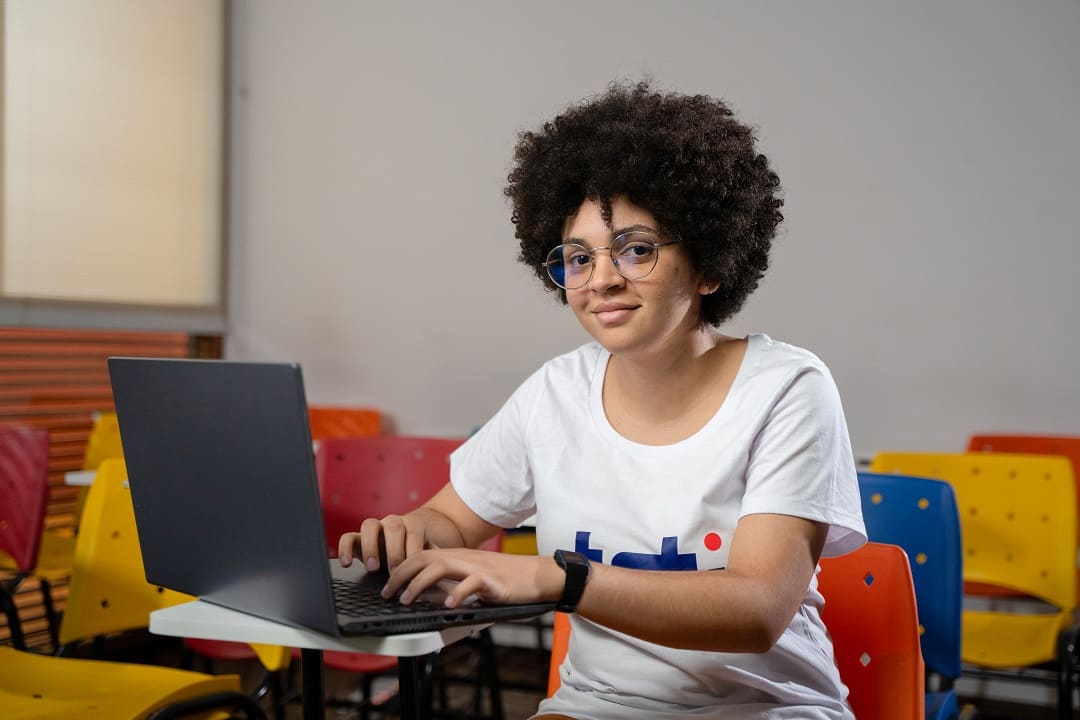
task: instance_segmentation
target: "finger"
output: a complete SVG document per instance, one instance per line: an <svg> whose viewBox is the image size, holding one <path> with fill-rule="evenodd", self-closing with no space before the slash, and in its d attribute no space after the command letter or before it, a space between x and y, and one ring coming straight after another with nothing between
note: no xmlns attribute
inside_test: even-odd
<svg viewBox="0 0 1080 720"><path fill-rule="evenodd" d="M425 532L422 524L416 522L411 526L406 522L405 556L410 557L424 550L425 548Z"/></svg>
<svg viewBox="0 0 1080 720"><path fill-rule="evenodd" d="M354 549L359 549L361 541L360 533L352 532L342 534L339 539L338 552L339 561L343 567L349 567L352 562Z"/></svg>
<svg viewBox="0 0 1080 720"><path fill-rule="evenodd" d="M446 607L452 608L472 602L473 600L482 598L484 594L485 582L482 576L473 574L465 578L448 589L447 596L444 602Z"/></svg>
<svg viewBox="0 0 1080 720"><path fill-rule="evenodd" d="M362 524L360 529L361 543L360 547L365 568L371 573L380 569L380 547L385 541L382 523L378 519L368 518Z"/></svg>
<svg viewBox="0 0 1080 720"><path fill-rule="evenodd" d="M381 520L385 544L385 558L386 562L385 569L391 571L401 563L407 556L406 548L408 542L408 528L404 519L397 515L390 515Z"/></svg>
<svg viewBox="0 0 1080 720"><path fill-rule="evenodd" d="M424 567L429 558L421 553L411 557L406 561L394 567L390 572L389 577L381 592L383 598L390 598L396 596Z"/></svg>
<svg viewBox="0 0 1080 720"><path fill-rule="evenodd" d="M415 574L405 587L400 596L399 600L404 604L409 604L419 597L424 592L444 579L457 580L462 576L452 574L451 568L443 559L439 558L426 565Z"/></svg>

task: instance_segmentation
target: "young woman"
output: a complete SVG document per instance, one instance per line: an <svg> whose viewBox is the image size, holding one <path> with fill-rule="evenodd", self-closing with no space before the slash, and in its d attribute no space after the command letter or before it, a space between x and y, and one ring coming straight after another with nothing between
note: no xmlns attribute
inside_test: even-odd
<svg viewBox="0 0 1080 720"><path fill-rule="evenodd" d="M384 593L407 603L440 579L459 581L446 603L452 605L475 593L488 602L556 601L572 614L572 635L558 693L541 703L538 718L852 718L819 611L815 572L820 556L850 552L865 541L854 463L841 403L829 371L813 353L762 336L728 337L716 328L738 310L767 268L770 245L781 216L778 179L754 145L753 134L716 98L658 93L645 84L611 86L606 93L572 107L537 131L521 133L507 190L523 260L567 306L595 341L548 362L522 384L498 413L451 457L451 482L434 499L410 514L368 520L339 542L344 565L357 558L376 570L381 539L392 572ZM501 527L513 527L535 513L540 555L523 557L472 550Z"/></svg>

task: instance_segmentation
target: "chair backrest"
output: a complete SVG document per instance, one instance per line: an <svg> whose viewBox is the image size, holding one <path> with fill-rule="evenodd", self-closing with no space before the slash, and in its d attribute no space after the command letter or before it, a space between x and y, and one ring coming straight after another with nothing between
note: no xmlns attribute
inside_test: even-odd
<svg viewBox="0 0 1080 720"><path fill-rule="evenodd" d="M112 458L124 458L117 416L114 411L105 411L98 414L95 418L88 438L82 466L84 470L96 470L104 460Z"/></svg>
<svg viewBox="0 0 1080 720"><path fill-rule="evenodd" d="M1077 526L1075 485L1071 464L1064 457L986 453L889 453L879 453L872 461L870 471L921 476L944 480L954 488L958 502L964 550L964 579L969 582L998 586L1041 599L1061 609L1073 608L1077 596L1076 549Z"/></svg>
<svg viewBox="0 0 1080 720"><path fill-rule="evenodd" d="M571 630L569 615L561 612L555 612L554 619L547 694L549 697L554 694L561 684L559 669L568 651L569 641Z"/></svg>
<svg viewBox="0 0 1080 720"><path fill-rule="evenodd" d="M88 495L76 544L75 558L66 607L62 619L60 637L61 645L114 632L148 627L150 611L194 599L189 596L146 583L125 463L114 458L103 461L98 469Z"/></svg>
<svg viewBox="0 0 1080 720"><path fill-rule="evenodd" d="M1056 455L1068 458L1072 464L1074 480L1080 484L1080 436L1020 435L994 434L977 434L970 437L968 443L968 452L987 452L1021 454ZM1080 606L1080 565L1077 569L1078 606ZM1080 518L1080 487L1078 487L1077 498L1077 511ZM1078 522L1077 548L1080 549L1080 522Z"/></svg>
<svg viewBox="0 0 1080 720"><path fill-rule="evenodd" d="M880 720L916 720L924 717L924 667L919 644L919 632L915 593L907 558L901 547L870 542L859 549L842 557L822 559L819 588L826 600L822 617L834 642L834 651L841 678L849 690L849 700L856 717ZM547 695L553 695L560 685L559 668L568 650L571 628L568 614L555 613Z"/></svg>
<svg viewBox="0 0 1080 720"><path fill-rule="evenodd" d="M925 713L925 670L920 648L919 626L914 587L907 556L902 548L894 545L868 542L861 548L844 556L821 559L818 586L825 600L822 618L832 638L835 656L841 678L849 690L848 700L857 718L874 718L878 720L909 720L923 718Z"/></svg>
<svg viewBox="0 0 1080 720"><path fill-rule="evenodd" d="M48 468L49 436L46 430L6 424L0 426L0 550L10 556L17 571L28 574L36 565L43 530L49 494Z"/></svg>
<svg viewBox="0 0 1080 720"><path fill-rule="evenodd" d="M449 454L463 442L459 439L394 436L368 436L347 438L328 438L320 443L316 455L316 461L327 546L332 555L336 556L338 541L343 533L357 530L362 519L409 512L436 494L449 481Z"/></svg>
<svg viewBox="0 0 1080 720"><path fill-rule="evenodd" d="M359 437L382 434L382 412L369 408L317 406L309 406L308 410L310 431L313 440L320 441L329 438Z"/></svg>
<svg viewBox="0 0 1080 720"><path fill-rule="evenodd" d="M943 481L917 477L860 472L858 476L862 500L863 515L869 539L875 542L898 545L907 553L916 592L923 658L929 670L951 679L957 679L961 673L961 622L963 587L963 562L959 515L954 491L951 485Z"/></svg>

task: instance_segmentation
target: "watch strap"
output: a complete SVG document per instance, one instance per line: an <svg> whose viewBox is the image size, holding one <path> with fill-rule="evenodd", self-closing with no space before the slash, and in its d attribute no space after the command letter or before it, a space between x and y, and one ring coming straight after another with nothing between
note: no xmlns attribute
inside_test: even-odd
<svg viewBox="0 0 1080 720"><path fill-rule="evenodd" d="M556 605L556 610L568 613L574 613L583 594L590 571L590 564L588 558L583 554L577 552L561 550L555 550L554 557L556 563L564 570L566 577L562 595Z"/></svg>

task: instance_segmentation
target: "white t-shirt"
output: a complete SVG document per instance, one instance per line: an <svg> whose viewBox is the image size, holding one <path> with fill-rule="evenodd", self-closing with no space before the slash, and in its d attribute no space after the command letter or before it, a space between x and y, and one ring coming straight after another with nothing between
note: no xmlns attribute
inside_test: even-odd
<svg viewBox="0 0 1080 720"><path fill-rule="evenodd" d="M647 569L700 570L725 568L733 532L740 517L758 512L792 515L829 524L824 556L842 555L862 545L866 539L853 456L839 397L829 371L813 353L758 335L751 336L739 371L722 406L701 430L681 442L663 446L642 446L619 435L606 420L601 394L609 353L593 342L548 362L519 387L498 413L451 457L451 481L460 496L482 519L511 528L535 513L539 553L544 556L560 548L586 553L593 562ZM818 613L823 602L814 577L789 628L769 651L761 654L692 651L668 648L619 633L573 615L570 648L561 669L561 689L539 709L593 719L620 718L852 718L832 655L832 647Z"/></svg>

